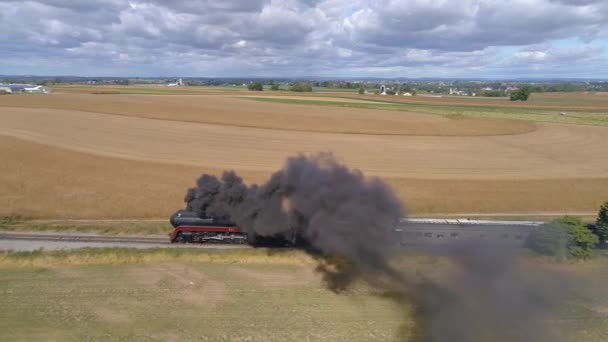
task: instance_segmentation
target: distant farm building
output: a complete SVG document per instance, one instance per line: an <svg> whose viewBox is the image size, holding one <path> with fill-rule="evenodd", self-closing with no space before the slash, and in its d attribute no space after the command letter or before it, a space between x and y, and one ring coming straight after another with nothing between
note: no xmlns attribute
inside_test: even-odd
<svg viewBox="0 0 608 342"><path fill-rule="evenodd" d="M0 84L0 88L10 93L49 93L50 89L44 86L39 86L28 84Z"/></svg>
<svg viewBox="0 0 608 342"><path fill-rule="evenodd" d="M386 89L385 85L381 85L380 90L380 95L387 95L386 93Z"/></svg>
<svg viewBox="0 0 608 342"><path fill-rule="evenodd" d="M171 83L167 84L167 86L172 87L178 86L179 87L184 86L183 80L180 77L175 83Z"/></svg>

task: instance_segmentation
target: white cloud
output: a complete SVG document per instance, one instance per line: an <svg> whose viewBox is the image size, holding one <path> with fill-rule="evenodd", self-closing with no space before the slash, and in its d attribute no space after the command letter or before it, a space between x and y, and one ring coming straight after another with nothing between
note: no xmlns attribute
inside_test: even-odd
<svg viewBox="0 0 608 342"><path fill-rule="evenodd" d="M600 69L595 75L608 76L608 63L601 43L608 34L608 2L599 0L515 0L511 1L463 0L456 3L445 0L237 0L228 1L202 0L93 0L87 1L53 0L14 1L0 0L0 45L5 63L0 64L0 73L12 74L33 72L83 74L105 73L115 65L134 74L151 75L168 74L228 76L243 75L295 76L299 75L382 76L404 76L429 72L419 76L432 76L436 73L458 75L471 72L478 76L505 75L528 72L525 62L549 73L558 72L571 57L592 64L578 66L576 70ZM52 66L31 68L43 57L59 61L64 70ZM570 42L568 47L554 48L554 42L566 39ZM500 53L504 49L520 48L512 53Z"/></svg>

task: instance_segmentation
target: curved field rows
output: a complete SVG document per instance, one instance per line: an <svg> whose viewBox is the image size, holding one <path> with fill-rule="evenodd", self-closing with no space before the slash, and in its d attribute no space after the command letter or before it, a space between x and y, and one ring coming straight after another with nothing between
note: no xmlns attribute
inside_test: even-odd
<svg viewBox="0 0 608 342"><path fill-rule="evenodd" d="M194 185L195 180L202 172L220 175L222 170L203 167L176 165L103 157L35 143L0 135L0 217L15 214L35 218L105 219L112 218L165 218L183 205L183 197L186 189ZM596 211L600 204L608 198L608 178L578 178L542 180L429 180L398 178L387 178L386 180L411 212L420 214L439 213L500 213L515 212L520 213ZM238 172L248 182L263 182L270 176L268 172ZM117 223L119 229L129 229L123 224Z"/></svg>
<svg viewBox="0 0 608 342"><path fill-rule="evenodd" d="M81 94L53 94L51 95L31 95L5 96L0 99L0 114L7 112L12 107L61 109L158 119L215 124L240 127L261 128L307 132L321 132L402 135L437 135L441 136L500 135L516 134L533 131L536 127L533 123L524 121L465 118L453 120L441 116L417 113L367 109L343 108L271 103L218 95L103 95ZM323 99L334 101L348 101L340 98L328 97ZM284 98L315 99L309 96L292 97L285 96ZM264 98L282 98L276 96L264 96Z"/></svg>
<svg viewBox="0 0 608 342"><path fill-rule="evenodd" d="M608 158L603 158L608 148L608 129L600 127L549 125L540 125L538 130L526 134L502 136L469 136L461 137L364 135L306 132L251 128L236 128L231 126L148 119L134 117L67 110L3 107L0 113L0 134L97 155L129 159L206 167L256 171L270 171L280 167L287 156L297 153L333 152L348 165L368 173L387 177L433 179L532 179L605 177L608 173Z"/></svg>

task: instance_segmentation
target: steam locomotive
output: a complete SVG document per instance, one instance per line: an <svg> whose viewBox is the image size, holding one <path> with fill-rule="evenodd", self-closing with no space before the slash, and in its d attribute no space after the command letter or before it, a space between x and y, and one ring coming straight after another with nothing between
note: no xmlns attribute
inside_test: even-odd
<svg viewBox="0 0 608 342"><path fill-rule="evenodd" d="M300 239L297 233L291 229L287 229L285 233L272 236L263 236L253 233L246 233L227 217L212 217L199 215L195 212L186 210L179 210L170 217L170 222L174 229L170 236L170 243L211 243L234 244L249 244L253 246L292 246L297 244Z"/></svg>

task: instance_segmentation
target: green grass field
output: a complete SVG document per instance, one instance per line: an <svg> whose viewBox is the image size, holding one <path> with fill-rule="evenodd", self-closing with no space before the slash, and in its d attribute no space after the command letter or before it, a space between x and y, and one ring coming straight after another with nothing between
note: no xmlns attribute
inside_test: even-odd
<svg viewBox="0 0 608 342"><path fill-rule="evenodd" d="M0 341L22 340L91 341L105 340L174 341L193 340L210 341L350 341L395 340L402 322L401 309L389 301L373 295L365 288L354 290L348 295L338 295L322 288L320 281L309 266L289 262L285 264L254 263L190 262L186 260L199 253L183 253L178 261L154 262L132 262L118 265L104 264L104 256L120 253L110 250L93 265L71 265L70 259L55 259L52 267L0 267ZM14 260L45 258L39 252L13 256ZM156 251L138 253L144 256Z"/></svg>
<svg viewBox="0 0 608 342"><path fill-rule="evenodd" d="M20 217L5 217L0 219L0 230L5 230L21 232L50 232L73 233L94 233L104 235L168 235L174 228L165 220L30 220Z"/></svg>
<svg viewBox="0 0 608 342"><path fill-rule="evenodd" d="M413 307L407 303L390 301L388 295L360 283L347 293L336 294L324 288L312 259L297 251L253 249L237 250L182 250L161 249L139 250L112 248L70 251L2 253L0 259L0 340L5 341L123 341L176 341L189 340L212 341L420 341L415 335L416 322L413 318ZM608 336L608 299L604 296L564 300L547 321L548 327L567 341L605 341ZM562 268L585 281L589 294L605 289L608 271L608 259L604 256L593 261L574 265L544 261L546 269ZM440 277L454 266L443 258L407 255L408 261L402 263L409 273Z"/></svg>
<svg viewBox="0 0 608 342"><path fill-rule="evenodd" d="M245 97L251 100L276 103L354 108L389 110L424 113L440 115L455 119L463 117L479 117L524 120L539 122L548 122L570 124L599 125L604 126L608 125L608 114L604 111L586 109L568 110L567 115L560 115L560 111L555 109L488 106L448 105L389 101L372 99L364 99L367 101L376 103L342 102L327 100L287 99L256 97Z"/></svg>

